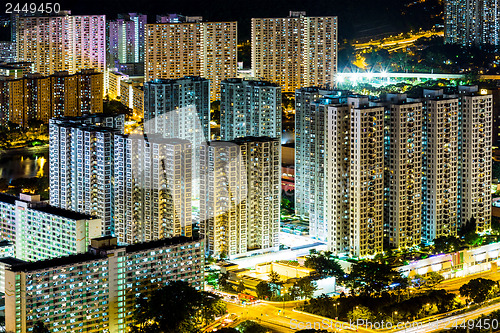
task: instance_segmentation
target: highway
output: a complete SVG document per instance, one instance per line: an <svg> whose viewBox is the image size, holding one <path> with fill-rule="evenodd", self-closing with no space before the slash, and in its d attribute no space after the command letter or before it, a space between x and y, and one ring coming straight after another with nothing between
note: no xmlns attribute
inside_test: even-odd
<svg viewBox="0 0 500 333"><path fill-rule="evenodd" d="M356 50L360 50L369 48L372 46L383 48L391 47L396 45L401 46L403 43L405 47L408 44L414 43L417 40L423 37L444 36L444 32L437 32L427 31L427 32L415 34L408 38L395 39L398 37L392 37L393 40L382 43L381 40L378 40L365 43L353 44L353 46Z"/></svg>
<svg viewBox="0 0 500 333"><path fill-rule="evenodd" d="M458 293L459 289L462 285L467 283L473 279L480 278L489 279L495 281L500 281L500 271L493 272L489 271L487 272L483 272L471 275L465 277L446 280L437 285L435 289L444 289L449 292Z"/></svg>

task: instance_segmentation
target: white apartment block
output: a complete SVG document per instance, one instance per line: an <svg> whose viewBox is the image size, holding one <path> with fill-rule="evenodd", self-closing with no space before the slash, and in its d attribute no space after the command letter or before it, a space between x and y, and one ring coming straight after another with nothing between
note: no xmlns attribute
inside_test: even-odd
<svg viewBox="0 0 500 333"><path fill-rule="evenodd" d="M68 15L42 17L34 16L21 16L17 17L16 42L17 61L34 62L34 71L46 75L50 75L57 71L68 71L71 75L82 69L94 68L101 72L105 71L106 59L106 21L104 15L75 16Z"/></svg>
<svg viewBox="0 0 500 333"><path fill-rule="evenodd" d="M422 184L422 241L427 244L440 236L457 235L457 219L458 165L459 153L458 149L459 113L458 97L444 96L442 90L428 90L424 89L424 96L422 130L423 137L422 142L423 151L422 160L423 171Z"/></svg>
<svg viewBox="0 0 500 333"><path fill-rule="evenodd" d="M398 249L410 248L421 244L421 229L422 189L421 185L422 175L422 103L407 100L406 94L388 94L385 102L387 103L386 109L385 172L384 225L385 236L388 240L390 245Z"/></svg>
<svg viewBox="0 0 500 333"><path fill-rule="evenodd" d="M288 18L252 18L252 67L254 76L280 85L285 92L293 92L300 87L319 86L332 88L334 84L334 79L337 69L337 17L307 17L304 12L291 12Z"/></svg>
<svg viewBox="0 0 500 333"><path fill-rule="evenodd" d="M147 22L147 17L148 16L136 13L130 13L125 15L119 14L118 19L114 20L108 21L108 53L109 51L108 61L112 67L113 67L115 61L122 63L136 63L144 61L144 41L145 29Z"/></svg>
<svg viewBox="0 0 500 333"><path fill-rule="evenodd" d="M159 134L166 138L178 138L190 141L193 148L193 165L192 170L193 192L192 190L193 199L199 199L199 175L200 165L199 148L201 144L210 140L210 82L206 79L199 77L185 77L181 79L158 79L144 84L144 134Z"/></svg>
<svg viewBox="0 0 500 333"><path fill-rule="evenodd" d="M220 109L221 125L220 134L221 140L229 141L241 137L251 136L260 137L264 136L281 139L282 119L282 109L281 88L277 85L265 81L247 80L232 78L223 81L221 85L221 94Z"/></svg>
<svg viewBox="0 0 500 333"><path fill-rule="evenodd" d="M210 92L211 100L219 99L219 90L220 84L224 79L236 77L237 73L237 22L189 22L187 23L168 23L150 24L146 25L145 48L145 82L157 79L177 79L186 76L200 76L210 80L211 84Z"/></svg>
<svg viewBox="0 0 500 333"><path fill-rule="evenodd" d="M41 320L51 332L71 333L82 332L91 332L126 333L133 322L133 315L135 308L136 296L146 291L153 292L171 281L185 281L198 290L203 290L204 278L204 242L181 237L125 246L117 246L116 238L104 237L99 239L93 239L90 251L86 253L30 263L10 261L5 263L5 291L7 295L5 307L6 315L6 330L15 333L29 332L37 321Z"/></svg>
<svg viewBox="0 0 500 333"><path fill-rule="evenodd" d="M115 234L120 242L131 244L138 242L181 236L192 237L192 231L191 180L192 172L192 147L190 141L179 139L165 139L160 136L148 135L150 136L134 135L127 136L115 135L114 160L114 180L115 184L114 205Z"/></svg>
<svg viewBox="0 0 500 333"><path fill-rule="evenodd" d="M51 119L49 127L49 161L50 203L54 206L96 216L102 219L103 234L110 235L114 233L113 216L114 188L113 183L114 134L123 134L124 124L124 115L109 116L98 114L81 117L65 117Z"/></svg>
<svg viewBox="0 0 500 333"><path fill-rule="evenodd" d="M491 201L490 188L491 184L492 152L491 140L493 100L492 95L482 95L477 92L477 86L470 87L460 87L460 112L459 121L460 125L459 162L458 220L458 226L461 227L468 223L473 218L476 224L476 231L480 233L490 229L491 225Z"/></svg>
<svg viewBox="0 0 500 333"><path fill-rule="evenodd" d="M22 194L18 197L0 193L0 214L3 218L2 224L3 230L2 239L14 242L14 256L18 259L28 261L34 261L47 259L79 253L85 253L90 242L90 238L101 237L101 220L91 216L51 206L41 201L39 195L32 195Z"/></svg>
<svg viewBox="0 0 500 333"><path fill-rule="evenodd" d="M311 236L325 241L327 237L327 229L324 219L324 197L325 175L324 166L326 133L325 128L325 122L326 112L324 107L314 102L319 99L325 96L338 98L344 92L324 90L313 87L297 89L295 96L295 205L295 213L305 219L309 219L309 232Z"/></svg>

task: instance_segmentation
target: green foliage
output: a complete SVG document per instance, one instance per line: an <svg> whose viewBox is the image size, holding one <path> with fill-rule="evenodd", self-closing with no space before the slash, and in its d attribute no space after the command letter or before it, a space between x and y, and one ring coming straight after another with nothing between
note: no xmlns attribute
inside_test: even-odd
<svg viewBox="0 0 500 333"><path fill-rule="evenodd" d="M308 277L302 277L304 278L300 278L297 282L295 282L292 288L293 291L293 289L297 290L299 298L311 298L316 290L317 290L317 284Z"/></svg>
<svg viewBox="0 0 500 333"><path fill-rule="evenodd" d="M243 293L245 290L246 289L244 284L241 280L237 288L237 292L239 293Z"/></svg>
<svg viewBox="0 0 500 333"><path fill-rule="evenodd" d="M237 329L242 333L265 333L268 331L264 327L257 323L253 321L247 320L238 325Z"/></svg>
<svg viewBox="0 0 500 333"><path fill-rule="evenodd" d="M460 239L454 236L443 236L436 238L434 241L434 252L437 253L446 253L455 252L460 250L462 246Z"/></svg>
<svg viewBox="0 0 500 333"><path fill-rule="evenodd" d="M462 285L459 290L461 296L466 297L469 301L473 301L475 303L481 303L492 297L498 290L497 283L493 280L481 278L471 279L467 284Z"/></svg>
<svg viewBox="0 0 500 333"><path fill-rule="evenodd" d="M425 282L425 286L432 289L433 288L444 280L444 277L440 274L436 272L429 272L424 278Z"/></svg>
<svg viewBox="0 0 500 333"><path fill-rule="evenodd" d="M106 114L119 114L132 115L132 110L120 102L116 100L113 100L105 99L103 103L103 113Z"/></svg>
<svg viewBox="0 0 500 333"><path fill-rule="evenodd" d="M387 264L376 262L366 261L362 261L353 265L351 272L348 277L347 284L351 287L353 292L367 295L378 294L385 290L387 290L392 283L400 283L403 279L400 273Z"/></svg>
<svg viewBox="0 0 500 333"><path fill-rule="evenodd" d="M261 299L268 299L272 297L273 295L273 291L270 284L264 281L261 281L256 287L256 293L258 298Z"/></svg>
<svg viewBox="0 0 500 333"><path fill-rule="evenodd" d="M43 322L39 320L40 321L35 322L34 326L33 327L33 333L49 333L50 331L47 327Z"/></svg>
<svg viewBox="0 0 500 333"><path fill-rule="evenodd" d="M234 292L234 289L231 283L228 282L229 277L229 273L227 272L223 273L221 273L219 274L218 283L219 289L223 291L230 292Z"/></svg>
<svg viewBox="0 0 500 333"><path fill-rule="evenodd" d="M329 276L335 276L338 280L343 280L345 274L337 260L334 259L330 251L326 251L320 253L314 252L309 255L306 259L305 264L306 267L313 269L320 275Z"/></svg>
<svg viewBox="0 0 500 333"><path fill-rule="evenodd" d="M368 308L364 306L357 306L351 310L348 314L347 316L349 320L356 321L359 319L369 320L373 320L375 317L371 310Z"/></svg>
<svg viewBox="0 0 500 333"><path fill-rule="evenodd" d="M220 124L220 101L216 100L218 101L215 101L211 102L210 107L210 112L211 114L210 121L214 121L215 123Z"/></svg>
<svg viewBox="0 0 500 333"><path fill-rule="evenodd" d="M186 282L182 281L173 281L156 291L149 290L136 299L136 308L134 312L134 323L131 327L131 332L142 333L163 333L186 332L196 332L200 326L205 325L218 316L223 315L226 311L226 305L217 297L208 293L198 291Z"/></svg>

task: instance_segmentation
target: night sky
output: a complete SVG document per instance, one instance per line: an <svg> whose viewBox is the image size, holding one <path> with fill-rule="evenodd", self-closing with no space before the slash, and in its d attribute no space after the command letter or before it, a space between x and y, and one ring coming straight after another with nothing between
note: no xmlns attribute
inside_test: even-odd
<svg viewBox="0 0 500 333"><path fill-rule="evenodd" d="M171 13L177 13L185 15L202 15L205 20L237 20L239 24L239 31L240 39L248 39L250 35L250 18L255 17L286 17L290 10L305 10L308 16L326 16L335 15L339 17L339 39L348 39L381 33L407 31L413 27L420 27L427 28L437 23L441 23L440 19L429 20L430 16L439 14L442 10L442 5L439 0L428 0L422 4L412 4L416 0L270 0L179 0L173 1L151 0L86 0L82 1L66 0L60 0L61 8L71 10L73 14L105 14L111 18L116 18L116 13L137 12L151 15ZM150 24L156 19L152 15Z"/></svg>

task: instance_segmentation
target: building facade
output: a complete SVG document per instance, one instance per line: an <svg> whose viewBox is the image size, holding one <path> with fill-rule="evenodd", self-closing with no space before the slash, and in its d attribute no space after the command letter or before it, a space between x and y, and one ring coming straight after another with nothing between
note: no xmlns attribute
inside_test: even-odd
<svg viewBox="0 0 500 333"><path fill-rule="evenodd" d="M116 134L114 150L114 180L115 192L114 209L115 231L118 241L130 244L178 236L192 237L192 208L191 204L192 196L192 147L190 141L178 139L165 139L160 136L148 135L150 136L135 135L125 136Z"/></svg>
<svg viewBox="0 0 500 333"><path fill-rule="evenodd" d="M0 77L0 112L2 116L1 123L5 127L9 121L24 127L28 127L30 123L35 120L48 124L49 119L53 117L70 116L79 116L94 113L101 113L103 109L103 75L93 70L83 70L75 74L70 74L66 71L62 72L57 72L49 76L44 76L40 74L28 74L21 78L15 79L8 77Z"/></svg>
<svg viewBox="0 0 500 333"><path fill-rule="evenodd" d="M254 76L280 85L284 92L294 92L297 88L316 86L332 88L334 84L334 78L337 68L337 17L307 17L304 12L290 12L290 16L286 18L252 18L252 67Z"/></svg>
<svg viewBox="0 0 500 333"><path fill-rule="evenodd" d="M66 14L55 16L19 16L17 20L16 45L17 61L34 62L34 72L49 75L59 71L68 71L71 75L83 69L95 69L100 72L104 72L106 63L106 21L104 15L73 16Z"/></svg>
<svg viewBox="0 0 500 333"><path fill-rule="evenodd" d="M500 4L498 0L445 0L445 42L452 44L460 44L465 46L485 44L496 45L500 45L500 35L499 31L500 19Z"/></svg>
<svg viewBox="0 0 500 333"><path fill-rule="evenodd" d="M421 225L422 189L421 185L422 165L422 103L408 100L406 94L387 94L386 102L385 120L386 124L385 141L385 168L384 181L385 187L384 210L384 230L385 236L391 246L398 248L410 248L421 244Z"/></svg>
<svg viewBox="0 0 500 333"><path fill-rule="evenodd" d="M200 183L201 187L200 204L200 233L206 242L208 252L213 255L233 257L246 254L251 251L267 252L279 249L279 232L281 188L281 179L280 144L277 139L265 137L247 137L236 139L232 141L214 141L202 145L201 154L201 174Z"/></svg>
<svg viewBox="0 0 500 333"><path fill-rule="evenodd" d="M458 226L463 227L474 220L476 227L476 232L481 233L491 228L491 199L490 190L492 174L492 148L491 144L493 95L483 95L478 92L477 86L460 87L460 117L459 161L458 165L459 177L458 202Z"/></svg>
<svg viewBox="0 0 500 333"><path fill-rule="evenodd" d="M459 112L458 98L444 95L442 90L424 90L424 96L422 130L422 148L423 153L422 158L423 175L422 180L422 242L429 243L440 236L457 235L457 213L458 209L457 202L458 180L458 116Z"/></svg>
<svg viewBox="0 0 500 333"><path fill-rule="evenodd" d="M203 290L204 268L204 242L181 237L127 246L116 246L116 238L104 237L92 240L92 245L87 253L31 263L13 263L7 266L5 272L5 290L7 295L5 308L6 314L6 329L11 332L30 332L37 321L42 320L50 331L67 332L95 332L126 333L133 322L136 296L146 291L153 291L172 281L182 280L199 290Z"/></svg>
<svg viewBox="0 0 500 333"><path fill-rule="evenodd" d="M282 120L281 89L278 85L263 81L235 79L223 80L221 87L220 118L220 134L221 140L229 141L240 137L253 136L259 137L264 136L281 139Z"/></svg>
<svg viewBox="0 0 500 333"><path fill-rule="evenodd" d="M237 71L237 22L192 22L190 23L173 23L147 24L146 31L145 81L151 81L157 79L177 79L187 76L200 76L210 80L210 96L213 101L219 98L219 86L224 79L236 77Z"/></svg>
<svg viewBox="0 0 500 333"><path fill-rule="evenodd" d="M2 239L14 243L12 256L20 260L31 261L43 260L63 256L86 252L91 238L101 237L101 223L100 219L83 214L51 206L41 201L39 196L22 194L18 197L4 194L0 194L0 213L2 217Z"/></svg>
<svg viewBox="0 0 500 333"><path fill-rule="evenodd" d="M144 61L144 41L145 29L147 22L147 15L136 13L131 13L123 15L118 15L118 19L107 22L108 34L108 60L111 66L116 62L121 63L138 63Z"/></svg>
<svg viewBox="0 0 500 333"><path fill-rule="evenodd" d="M50 204L57 207L100 217L102 221L103 235L110 235L114 233L113 216L114 188L112 180L113 176L114 140L114 134L123 134L124 126L124 115L111 116L99 114L80 117L70 117L54 118L50 120L49 129L49 160Z"/></svg>

